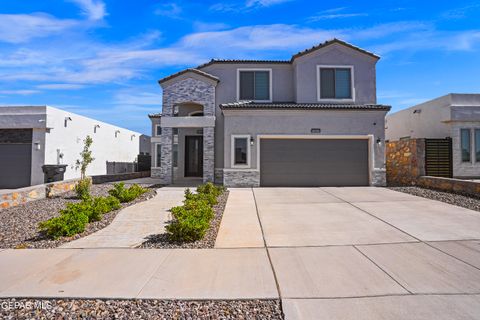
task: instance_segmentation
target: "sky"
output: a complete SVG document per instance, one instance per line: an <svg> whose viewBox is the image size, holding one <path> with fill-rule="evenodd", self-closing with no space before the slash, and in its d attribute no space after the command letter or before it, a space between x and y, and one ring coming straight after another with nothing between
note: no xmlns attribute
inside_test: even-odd
<svg viewBox="0 0 480 320"><path fill-rule="evenodd" d="M156 80L187 67L194 67L213 58L244 59L289 59L292 54L335 37L344 40L382 56L377 65L377 95L379 103L391 105L394 111L449 93L480 93L480 1L416 1L407 0L389 1L223 0L204 1L102 0L0 0L0 105L50 105L150 135L150 122L146 114L161 112L161 89Z"/></svg>

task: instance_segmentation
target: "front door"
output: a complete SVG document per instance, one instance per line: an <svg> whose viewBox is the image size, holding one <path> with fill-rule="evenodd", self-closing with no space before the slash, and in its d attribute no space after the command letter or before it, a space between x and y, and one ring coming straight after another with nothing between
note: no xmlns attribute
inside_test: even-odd
<svg viewBox="0 0 480 320"><path fill-rule="evenodd" d="M203 177L203 136L185 136L185 177Z"/></svg>

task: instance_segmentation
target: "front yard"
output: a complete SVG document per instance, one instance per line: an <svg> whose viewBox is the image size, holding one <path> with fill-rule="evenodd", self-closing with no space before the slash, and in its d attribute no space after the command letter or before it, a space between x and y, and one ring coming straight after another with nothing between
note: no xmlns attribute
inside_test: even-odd
<svg viewBox="0 0 480 320"><path fill-rule="evenodd" d="M82 202L77 197L74 191L71 191L56 197L43 199L30 202L16 207L0 210L0 244L0 248L54 248L66 243L86 236L104 228L110 224L121 209L149 199L155 195L155 188L149 188L149 191L131 202L122 203L121 208L104 214L102 220L89 223L86 228L82 233L69 237L61 237L57 239L53 239L39 232L39 223L59 215L59 211L66 208L67 204ZM108 191L112 189L114 185L108 184L101 184L99 185L93 185L90 192L92 197L109 196ZM145 188L149 185L143 185Z"/></svg>

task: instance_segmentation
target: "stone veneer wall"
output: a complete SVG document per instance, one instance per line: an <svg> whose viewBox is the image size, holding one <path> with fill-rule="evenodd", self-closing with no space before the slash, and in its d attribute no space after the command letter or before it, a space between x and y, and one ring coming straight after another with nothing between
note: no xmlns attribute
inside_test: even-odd
<svg viewBox="0 0 480 320"><path fill-rule="evenodd" d="M223 182L224 186L229 187L260 187L260 172L257 170L248 170L242 169L244 170L225 169L223 172Z"/></svg>
<svg viewBox="0 0 480 320"><path fill-rule="evenodd" d="M404 140L389 142L386 145L386 178L388 186L403 185L414 185L420 176L425 175L425 139L407 139L409 140Z"/></svg>
<svg viewBox="0 0 480 320"><path fill-rule="evenodd" d="M29 202L40 199L46 198L50 198L63 193L73 190L75 186L80 179L69 179L71 180L60 181L52 183L45 184L22 188L8 191L0 193L0 210L20 205Z"/></svg>
<svg viewBox="0 0 480 320"><path fill-rule="evenodd" d="M421 187L443 191L457 193L475 197L480 198L480 183L472 181L448 178L437 177L427 176L420 176L417 181L417 185Z"/></svg>
<svg viewBox="0 0 480 320"><path fill-rule="evenodd" d="M214 182L215 178L214 177L214 137L215 127L207 127L203 129L203 183L210 182Z"/></svg>
<svg viewBox="0 0 480 320"><path fill-rule="evenodd" d="M149 177L151 176L151 172L149 171L144 171L140 172L135 172L125 173L111 174L103 175L91 176L93 184L99 184L109 182L119 181L133 179Z"/></svg>
<svg viewBox="0 0 480 320"><path fill-rule="evenodd" d="M214 171L214 182L217 184L223 185L224 181L224 175L223 173L224 169L219 168L215 168Z"/></svg>

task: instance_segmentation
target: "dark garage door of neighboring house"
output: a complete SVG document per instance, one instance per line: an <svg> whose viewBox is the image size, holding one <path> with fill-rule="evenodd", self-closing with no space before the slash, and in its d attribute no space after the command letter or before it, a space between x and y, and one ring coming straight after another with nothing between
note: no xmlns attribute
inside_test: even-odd
<svg viewBox="0 0 480 320"><path fill-rule="evenodd" d="M369 186L369 174L368 139L260 139L260 186L291 187L334 186Z"/></svg>
<svg viewBox="0 0 480 320"><path fill-rule="evenodd" d="M0 189L11 189L29 186L31 181L31 164L32 142L32 129L0 129Z"/></svg>

